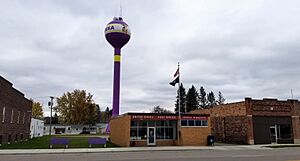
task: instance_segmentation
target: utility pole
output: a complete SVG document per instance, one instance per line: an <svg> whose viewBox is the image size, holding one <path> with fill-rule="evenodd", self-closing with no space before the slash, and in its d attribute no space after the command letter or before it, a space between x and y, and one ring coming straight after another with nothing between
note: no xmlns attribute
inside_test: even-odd
<svg viewBox="0 0 300 161"><path fill-rule="evenodd" d="M51 99L49 103L48 101L48 106L50 106L50 123L49 136L51 136L52 126L52 115L53 101L54 97L52 96L50 96L50 100Z"/></svg>

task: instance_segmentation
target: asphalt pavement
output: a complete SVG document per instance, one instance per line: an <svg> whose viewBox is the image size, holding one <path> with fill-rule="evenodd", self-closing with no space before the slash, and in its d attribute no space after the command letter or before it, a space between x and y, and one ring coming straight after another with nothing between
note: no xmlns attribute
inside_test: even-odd
<svg viewBox="0 0 300 161"><path fill-rule="evenodd" d="M213 149L208 148L204 149L188 148L185 147L184 150L159 150L156 148L154 148L142 151L107 151L104 153L102 152L86 153L78 152L80 153L40 154L20 154L16 155L8 154L4 154L0 156L0 161L201 161L254 161L300 161L300 148L279 148L275 149L269 148L263 148L255 147L247 148L239 146L231 147L212 147ZM164 149L170 149L169 147Z"/></svg>
<svg viewBox="0 0 300 161"><path fill-rule="evenodd" d="M107 148L81 148L77 149L73 148L67 149L22 149L4 150L0 150L0 155L4 155L9 154L13 155L22 154L56 154L77 153L96 153L117 152L132 152L153 151L182 151L203 150L238 150L257 149L269 149L264 145L222 145L220 146L171 146L149 147L129 147Z"/></svg>

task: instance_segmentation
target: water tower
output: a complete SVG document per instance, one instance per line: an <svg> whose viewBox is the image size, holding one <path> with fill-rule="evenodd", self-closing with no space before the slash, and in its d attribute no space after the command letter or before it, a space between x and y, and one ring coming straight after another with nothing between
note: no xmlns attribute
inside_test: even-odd
<svg viewBox="0 0 300 161"><path fill-rule="evenodd" d="M128 25L123 21L122 17L114 17L112 21L108 23L105 29L105 35L106 39L114 48L114 67L113 86L113 90L112 117L117 116L119 115L120 89L120 77L121 57L121 48L129 41L131 33L130 32Z"/></svg>

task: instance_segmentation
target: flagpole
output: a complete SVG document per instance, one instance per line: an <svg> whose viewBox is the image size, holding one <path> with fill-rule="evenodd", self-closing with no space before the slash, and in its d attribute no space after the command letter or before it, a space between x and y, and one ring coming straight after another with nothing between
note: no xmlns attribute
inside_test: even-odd
<svg viewBox="0 0 300 161"><path fill-rule="evenodd" d="M181 107L180 103L181 105L180 96L181 92L180 91L180 66L178 61L178 67L179 75L178 88L178 97L179 95L178 102L178 109L179 113L178 111L179 115L178 113L180 119L181 115L181 113L180 115L181 111Z"/></svg>
<svg viewBox="0 0 300 161"><path fill-rule="evenodd" d="M180 66L178 61L178 69L179 73L178 80L178 117L179 115L178 120L178 131L177 129L178 133L178 146L180 143L180 138L181 138L179 129L181 125L181 107L180 103L181 105L180 96L180 92L181 94L180 89Z"/></svg>

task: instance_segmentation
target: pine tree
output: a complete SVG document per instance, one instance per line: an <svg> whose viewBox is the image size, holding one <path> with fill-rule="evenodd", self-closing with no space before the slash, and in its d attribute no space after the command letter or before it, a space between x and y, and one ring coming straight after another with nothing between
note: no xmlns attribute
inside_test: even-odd
<svg viewBox="0 0 300 161"><path fill-rule="evenodd" d="M195 87L192 84L192 87L188 90L186 98L186 104L187 112L188 112L198 109L199 105L198 98L199 95Z"/></svg>
<svg viewBox="0 0 300 161"><path fill-rule="evenodd" d="M199 101L199 103L201 108L205 108L209 105L208 104L207 98L205 90L202 85L200 88Z"/></svg>
<svg viewBox="0 0 300 161"><path fill-rule="evenodd" d="M185 111L186 99L186 95L185 88L184 88L182 83L181 82L179 89L177 90L177 94L176 99L177 97L175 105L175 113L178 113L178 109L179 99L177 98L179 98L178 94L180 90L180 109L181 113L184 113Z"/></svg>
<svg viewBox="0 0 300 161"><path fill-rule="evenodd" d="M213 91L212 91L207 94L208 104L209 107L212 107L216 105L216 102L215 97Z"/></svg>
<svg viewBox="0 0 300 161"><path fill-rule="evenodd" d="M217 104L220 105L225 103L225 99L220 91L219 91L218 95Z"/></svg>

